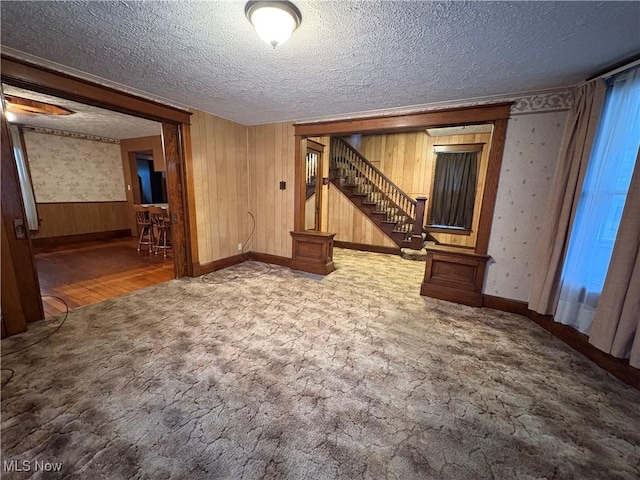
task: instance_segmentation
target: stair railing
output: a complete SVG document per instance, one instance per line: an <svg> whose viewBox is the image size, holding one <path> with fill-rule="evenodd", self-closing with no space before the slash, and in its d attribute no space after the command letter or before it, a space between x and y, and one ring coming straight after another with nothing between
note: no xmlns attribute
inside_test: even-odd
<svg viewBox="0 0 640 480"><path fill-rule="evenodd" d="M376 191L380 193L399 210L401 214L409 217L413 226L407 233L412 237L412 248L418 245L422 246L422 233L426 198L422 197L415 200L409 196L344 139L340 137L332 137L330 153L332 167L346 170L356 177L363 177L367 183L371 184Z"/></svg>

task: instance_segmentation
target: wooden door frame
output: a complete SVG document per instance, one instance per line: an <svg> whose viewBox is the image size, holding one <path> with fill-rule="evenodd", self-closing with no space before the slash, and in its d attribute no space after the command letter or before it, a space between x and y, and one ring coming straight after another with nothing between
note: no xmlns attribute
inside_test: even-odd
<svg viewBox="0 0 640 480"><path fill-rule="evenodd" d="M314 226L314 230L321 231L321 219L322 197L322 181L324 145L307 138L305 157L310 151L316 153L318 158L316 169L316 180L315 193L316 195L314 213ZM306 207L306 201L305 203L305 209Z"/></svg>
<svg viewBox="0 0 640 480"><path fill-rule="evenodd" d="M39 283L32 249L31 240L18 178L17 167L11 149L12 143L4 115L0 115L1 131L1 176L2 250L1 284L2 312L2 337L17 334L26 330L28 322L42 319L44 315ZM14 231L14 221L22 221L24 238L19 239Z"/></svg>
<svg viewBox="0 0 640 480"><path fill-rule="evenodd" d="M189 128L191 112L162 104L108 87L17 59L2 55L0 75L3 83L126 114L162 123L162 133L167 173L167 186L169 198L169 208L173 215L172 233L174 244L174 267L176 278L194 274L194 265L198 263L194 215L189 214L195 212L195 199L192 189L187 189L187 164L190 159L190 148Z"/></svg>
<svg viewBox="0 0 640 480"><path fill-rule="evenodd" d="M304 180L304 172L302 168L303 150L302 142L309 137L318 137L336 135L404 133L428 128L485 123L491 123L494 127L479 221L475 253L486 254L487 252L497 192L498 182L506 134L506 128L512 102L455 108L404 115L362 118L333 121L301 123L294 125L296 162L295 167L296 174L294 214L294 227L296 231L303 230L304 224L304 189L301 184Z"/></svg>

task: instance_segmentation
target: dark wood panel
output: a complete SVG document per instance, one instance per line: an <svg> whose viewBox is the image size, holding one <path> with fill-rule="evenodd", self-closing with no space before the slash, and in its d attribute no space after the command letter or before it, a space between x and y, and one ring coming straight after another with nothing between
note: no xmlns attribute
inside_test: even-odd
<svg viewBox="0 0 640 480"><path fill-rule="evenodd" d="M506 136L507 123L507 119L503 119L495 121L489 158L480 214L475 252L481 254L487 254L489 242L499 179Z"/></svg>
<svg viewBox="0 0 640 480"><path fill-rule="evenodd" d="M75 77L2 55L1 62L1 69L2 81L7 83L39 92L45 93L80 102L158 121L170 121L178 123L189 123L191 113L186 111L165 105L108 87L95 84Z"/></svg>
<svg viewBox="0 0 640 480"><path fill-rule="evenodd" d="M431 269L431 279L443 280L454 283L468 284L472 286L475 284L477 265L473 264L464 264L457 262L453 262L446 260L433 259Z"/></svg>
<svg viewBox="0 0 640 480"><path fill-rule="evenodd" d="M5 232L4 248L8 249L13 269L9 264L5 265L4 260L1 267L3 271L2 284L2 309L4 313L10 308L8 303L14 297L4 289L12 283L16 286L20 296L21 309L27 322L32 322L43 318L42 302L40 296L40 288L33 258L30 234L28 227L18 179L17 167L13 155L8 128L3 114L1 118L1 187L1 203L2 225ZM15 235L14 221L22 221L24 237L20 239ZM5 328L8 334L13 327L11 318L5 318ZM15 304L11 311L18 312L18 308ZM23 321L17 317L17 326Z"/></svg>
<svg viewBox="0 0 640 480"><path fill-rule="evenodd" d="M291 233L293 243L292 248L293 253L290 268L320 275L327 275L336 269L333 260L333 238L335 234L315 231L303 231L299 232L293 231Z"/></svg>
<svg viewBox="0 0 640 480"><path fill-rule="evenodd" d="M529 309L525 302L487 295L483 295L483 306L503 311L520 314L525 316L586 357L622 381L640 390L640 370L630 366L628 361L616 358L599 350L588 342L589 337L568 326L555 322L552 316L541 315Z"/></svg>
<svg viewBox="0 0 640 480"><path fill-rule="evenodd" d="M38 239L95 233L129 229L128 206L126 201L117 201L115 202L75 202L53 203L38 203L38 211L40 222L40 229L34 237Z"/></svg>
<svg viewBox="0 0 640 480"><path fill-rule="evenodd" d="M488 256L473 253L463 249L451 247L436 247L427 248L427 256L424 279L421 288L421 295L427 296L474 306L482 306L482 289Z"/></svg>
<svg viewBox="0 0 640 480"><path fill-rule="evenodd" d="M2 239L1 250L1 286L2 324L2 332L1 337L10 336L26 331L27 327L27 320L23 309L16 279L16 271L9 246L8 234L13 234L5 229L4 225L0 225Z"/></svg>
<svg viewBox="0 0 640 480"><path fill-rule="evenodd" d="M196 187L196 181L194 172L193 157L191 134L191 126L183 123L183 133L181 137L182 143L182 151L184 155L185 189L187 198L186 199L188 227L190 242L190 246L192 270L191 275L198 276L195 270L195 266L199 264L199 258L196 211L196 199L195 195Z"/></svg>
<svg viewBox="0 0 640 480"><path fill-rule="evenodd" d="M179 126L174 124L163 123L162 127L163 135L163 142L166 165L169 208L171 219L171 236L173 248L175 273L178 278L183 276L191 275L192 261L190 257L188 224L186 218L187 214L186 197L184 193L185 179L184 164L181 157L181 144Z"/></svg>
<svg viewBox="0 0 640 480"><path fill-rule="evenodd" d="M334 134L356 134L410 131L429 126L445 126L450 125L493 122L498 119L509 119L511 103L501 103L485 106L469 107L448 109L407 115L363 118L324 122L294 124L296 135L305 136L318 136Z"/></svg>

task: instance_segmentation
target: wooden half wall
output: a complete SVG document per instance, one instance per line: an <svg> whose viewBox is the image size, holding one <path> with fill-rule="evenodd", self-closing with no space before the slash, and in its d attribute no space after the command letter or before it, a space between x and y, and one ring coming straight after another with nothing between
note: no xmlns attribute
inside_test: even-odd
<svg viewBox="0 0 640 480"><path fill-rule="evenodd" d="M130 228L127 214L128 208L127 202L121 201L114 202L75 202L53 203L37 203L38 213L41 222L39 232L32 237L36 239L40 239L57 237L74 236L107 232L121 232Z"/></svg>

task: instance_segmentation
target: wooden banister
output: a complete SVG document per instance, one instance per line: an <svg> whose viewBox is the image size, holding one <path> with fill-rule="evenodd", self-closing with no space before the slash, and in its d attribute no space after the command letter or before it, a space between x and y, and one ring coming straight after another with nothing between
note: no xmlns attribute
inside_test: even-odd
<svg viewBox="0 0 640 480"><path fill-rule="evenodd" d="M422 249L422 231L424 220L426 198L422 197L417 201L409 196L356 149L341 137L332 137L330 150L331 166L339 172L339 177L352 184L359 194L367 199L362 201L374 206L378 213L386 213L385 222L395 222L394 232L404 232L405 241L411 242L411 248Z"/></svg>
<svg viewBox="0 0 640 480"><path fill-rule="evenodd" d="M332 137L331 140L338 142L343 146L349 150L356 156L369 168L379 176L406 200L414 205L416 204L416 201L409 196L399 187L381 171L365 157L354 147L349 143L341 137Z"/></svg>
<svg viewBox="0 0 640 480"><path fill-rule="evenodd" d="M418 197L416 200L416 216L414 222L411 240L411 249L418 250L422 249L423 239L424 218L426 209L426 205L427 197Z"/></svg>

